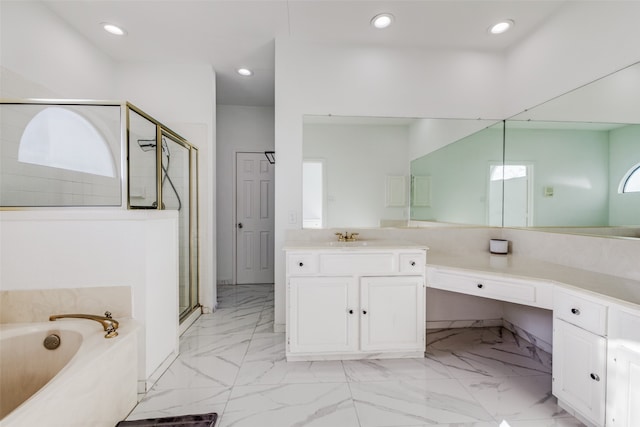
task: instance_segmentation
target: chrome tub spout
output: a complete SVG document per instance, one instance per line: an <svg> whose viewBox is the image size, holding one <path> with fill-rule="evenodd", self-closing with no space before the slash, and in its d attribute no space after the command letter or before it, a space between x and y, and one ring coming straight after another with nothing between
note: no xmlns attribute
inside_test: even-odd
<svg viewBox="0 0 640 427"><path fill-rule="evenodd" d="M117 328L119 327L119 322L112 318L111 312L106 311L104 316L100 316L87 314L67 314L53 315L49 317L49 321L54 321L58 319L67 318L74 318L94 320L102 324L105 333L106 331L105 338L112 338L118 336Z"/></svg>

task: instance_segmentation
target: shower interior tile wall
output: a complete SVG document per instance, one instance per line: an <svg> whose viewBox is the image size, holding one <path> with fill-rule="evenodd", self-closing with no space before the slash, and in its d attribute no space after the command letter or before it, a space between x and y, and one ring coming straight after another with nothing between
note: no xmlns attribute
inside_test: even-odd
<svg viewBox="0 0 640 427"><path fill-rule="evenodd" d="M6 105L2 107L2 128L0 132L0 164L1 178L0 205L5 206L49 206L72 205L120 205L121 190L118 178L120 173L120 140L119 133L120 123L112 120L94 109L90 114L96 114L96 119L104 124L100 129L110 145L117 168L117 175L113 178L18 162L18 158L20 142L24 128L33 116L33 108L10 108ZM116 109L120 107L102 107Z"/></svg>

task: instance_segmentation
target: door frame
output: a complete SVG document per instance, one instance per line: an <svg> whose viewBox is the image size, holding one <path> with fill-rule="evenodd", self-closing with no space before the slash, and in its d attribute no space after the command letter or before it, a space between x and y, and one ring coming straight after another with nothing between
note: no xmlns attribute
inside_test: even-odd
<svg viewBox="0 0 640 427"><path fill-rule="evenodd" d="M490 205L489 201L491 181L491 171L492 167L497 166L522 165L527 168L527 205L527 227L533 226L534 214L533 203L534 205L534 169L535 163L530 161L508 161L488 161L488 176L486 195L486 215L486 223L490 226ZM502 181L502 208L501 221L502 227L505 227L504 220L505 197L504 178Z"/></svg>
<svg viewBox="0 0 640 427"><path fill-rule="evenodd" d="M242 153L255 154L260 154L264 155L265 151L241 150L233 150L232 177L232 189L233 187L232 196L232 237L231 241L232 259L232 285L237 285L237 225L237 164L238 154ZM275 182L275 175L274 180Z"/></svg>

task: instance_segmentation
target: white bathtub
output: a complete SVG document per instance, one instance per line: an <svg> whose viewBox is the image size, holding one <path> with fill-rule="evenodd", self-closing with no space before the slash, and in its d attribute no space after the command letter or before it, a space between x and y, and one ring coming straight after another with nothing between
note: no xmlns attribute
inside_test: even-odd
<svg viewBox="0 0 640 427"><path fill-rule="evenodd" d="M101 325L94 321L82 319L65 319L52 322L40 323L0 324L0 427L34 427L38 426L65 427L96 427L100 426L111 427L124 418L135 405L137 397L137 342L135 321L128 319L120 319L119 336L107 340ZM42 343L50 333L60 336L61 346L55 350L47 350Z"/></svg>

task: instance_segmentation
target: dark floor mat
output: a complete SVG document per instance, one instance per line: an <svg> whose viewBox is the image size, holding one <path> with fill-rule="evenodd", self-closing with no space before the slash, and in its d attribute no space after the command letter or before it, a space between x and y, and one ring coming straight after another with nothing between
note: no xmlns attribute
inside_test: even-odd
<svg viewBox="0 0 640 427"><path fill-rule="evenodd" d="M209 413L206 414L174 416L151 419L125 421L121 421L114 427L214 427L218 417L217 413Z"/></svg>

